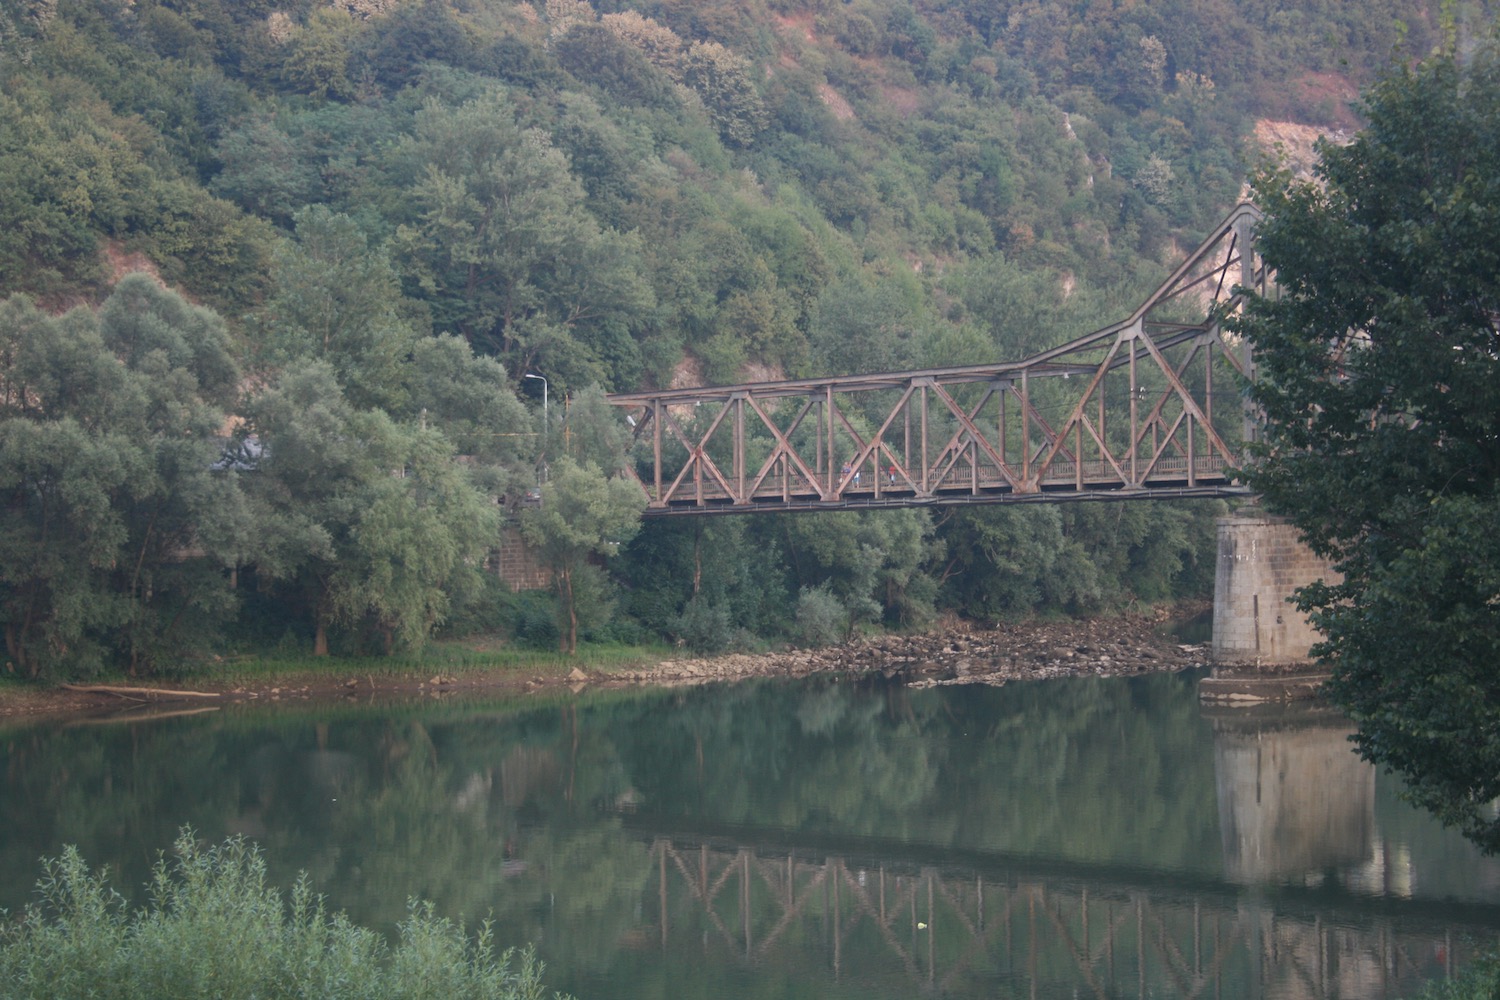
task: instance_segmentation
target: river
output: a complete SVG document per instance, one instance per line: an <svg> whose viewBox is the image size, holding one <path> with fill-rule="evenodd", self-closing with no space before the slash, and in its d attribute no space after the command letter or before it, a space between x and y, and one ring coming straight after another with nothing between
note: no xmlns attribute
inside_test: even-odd
<svg viewBox="0 0 1500 1000"><path fill-rule="evenodd" d="M90 863L110 865L117 889L137 895L153 861L185 824L207 841L243 833L263 847L273 879L289 885L299 871L357 922L391 931L414 895L470 922L492 916L501 942L535 942L550 984L586 1000L617 998L1123 996L1372 1000L1411 994L1424 981L1449 975L1500 938L1500 867L1398 800L1396 784L1352 756L1343 720L1319 709L1227 710L1200 706L1194 673L910 689L892 681L833 677L662 690L561 692L538 700L237 708L145 721L95 721L0 728L0 908L23 906L39 873L38 858L75 843Z"/></svg>

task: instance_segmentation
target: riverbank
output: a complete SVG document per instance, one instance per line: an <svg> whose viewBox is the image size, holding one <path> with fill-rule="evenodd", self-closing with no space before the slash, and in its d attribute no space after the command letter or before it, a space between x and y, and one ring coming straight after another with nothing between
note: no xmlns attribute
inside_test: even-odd
<svg viewBox="0 0 1500 1000"><path fill-rule="evenodd" d="M535 664L472 667L451 673L417 665L405 671L363 672L333 661L324 670L218 684L208 674L175 684L127 683L45 688L8 684L0 688L0 717L56 717L199 711L225 705L283 704L292 701L397 700L493 695L596 686L681 685L832 673L902 676L915 688L947 684L991 684L1065 676L1114 676L1178 670L1205 665L1209 656L1207 646L1180 642L1167 632L1168 623L1183 614L1179 611L1074 620L1032 621L988 627L954 622L920 635L880 635L828 648L705 657L657 657L609 666L560 666L557 657L538 656Z"/></svg>
<svg viewBox="0 0 1500 1000"><path fill-rule="evenodd" d="M675 684L729 681L772 676L798 677L824 673L878 673L888 677L903 676L913 688L952 684L1002 684L1010 681L1070 676L1115 676L1179 670L1207 664L1208 646L1180 643L1165 630L1172 616L1157 615L1026 622L988 627L958 624L920 635L886 635L830 648L761 654L734 654L702 659L673 659L639 671L623 671L606 679L609 683Z"/></svg>

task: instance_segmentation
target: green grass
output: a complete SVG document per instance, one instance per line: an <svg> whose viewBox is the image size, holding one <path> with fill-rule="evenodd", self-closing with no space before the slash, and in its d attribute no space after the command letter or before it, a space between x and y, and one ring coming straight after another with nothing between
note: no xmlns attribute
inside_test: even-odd
<svg viewBox="0 0 1500 1000"><path fill-rule="evenodd" d="M582 644L572 657L556 652L514 647L492 648L469 641L447 640L429 644L420 653L354 657L272 656L247 655L225 658L208 665L199 664L143 681L125 678L95 679L95 683L161 683L220 689L278 684L285 686L346 680L425 681L437 675L464 679L489 676L501 681L506 678L563 677L576 668L603 673L620 672L656 662L674 655L674 651L663 645Z"/></svg>
<svg viewBox="0 0 1500 1000"><path fill-rule="evenodd" d="M133 908L70 847L58 858L45 862L36 902L20 918L0 923L0 1000L82 997L125 1000L167 997L211 997L238 1000L318 997L333 1000L400 1000L422 998L541 1000L548 995L541 981L542 966L530 951L498 950L487 922L471 933L461 924L436 916L430 905L413 900L392 944L382 933L353 925L343 913L329 913L303 877L286 898L266 884L266 865L259 850L238 837L206 849L185 829L174 846L174 859L159 861L147 893L149 904Z"/></svg>

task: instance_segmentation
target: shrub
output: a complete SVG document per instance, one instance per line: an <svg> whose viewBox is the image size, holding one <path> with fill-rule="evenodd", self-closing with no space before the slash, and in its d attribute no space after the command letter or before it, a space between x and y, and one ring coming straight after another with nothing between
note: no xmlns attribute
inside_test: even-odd
<svg viewBox="0 0 1500 1000"><path fill-rule="evenodd" d="M556 649L559 637L557 601L550 591L520 591L512 596L510 607L510 632L516 643L526 648L541 649Z"/></svg>
<svg viewBox="0 0 1500 1000"><path fill-rule="evenodd" d="M537 1000L546 995L540 980L541 965L530 951L496 953L488 922L471 937L462 925L435 916L430 904L413 901L394 948L379 933L353 925L343 913L330 914L302 877L285 904L280 891L266 884L266 866L258 849L236 836L215 847L201 848L186 828L175 843L175 862L159 861L149 887L149 906L132 911L101 874L92 873L74 847L67 847L60 858L46 861L38 889L41 900L16 921L0 925L0 1000L61 997L138 998L211 996L225 998L369 998L373 1000L425 997Z"/></svg>
<svg viewBox="0 0 1500 1000"><path fill-rule="evenodd" d="M1500 995L1500 954L1491 953L1479 959L1456 978L1430 982L1417 995L1416 1000L1491 1000Z"/></svg>
<svg viewBox="0 0 1500 1000"><path fill-rule="evenodd" d="M843 603L826 587L802 589L799 594L796 616L797 637L804 646L815 647L832 645L846 639L850 626L850 615Z"/></svg>
<svg viewBox="0 0 1500 1000"><path fill-rule="evenodd" d="M715 604L697 595L686 605L676 624L677 633L688 648L699 653L717 653L729 648L731 640L731 622L729 608Z"/></svg>

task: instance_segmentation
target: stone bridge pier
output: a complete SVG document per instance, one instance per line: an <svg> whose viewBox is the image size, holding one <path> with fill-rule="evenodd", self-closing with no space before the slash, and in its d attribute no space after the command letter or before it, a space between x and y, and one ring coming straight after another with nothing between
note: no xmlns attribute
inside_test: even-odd
<svg viewBox="0 0 1500 1000"><path fill-rule="evenodd" d="M1322 580L1332 582L1338 577L1326 560L1314 554L1299 538L1296 529L1288 522L1252 507L1217 520L1217 558L1213 616L1212 656L1216 663L1271 665L1309 662L1309 648L1321 638L1304 617L1288 600L1297 588Z"/></svg>

